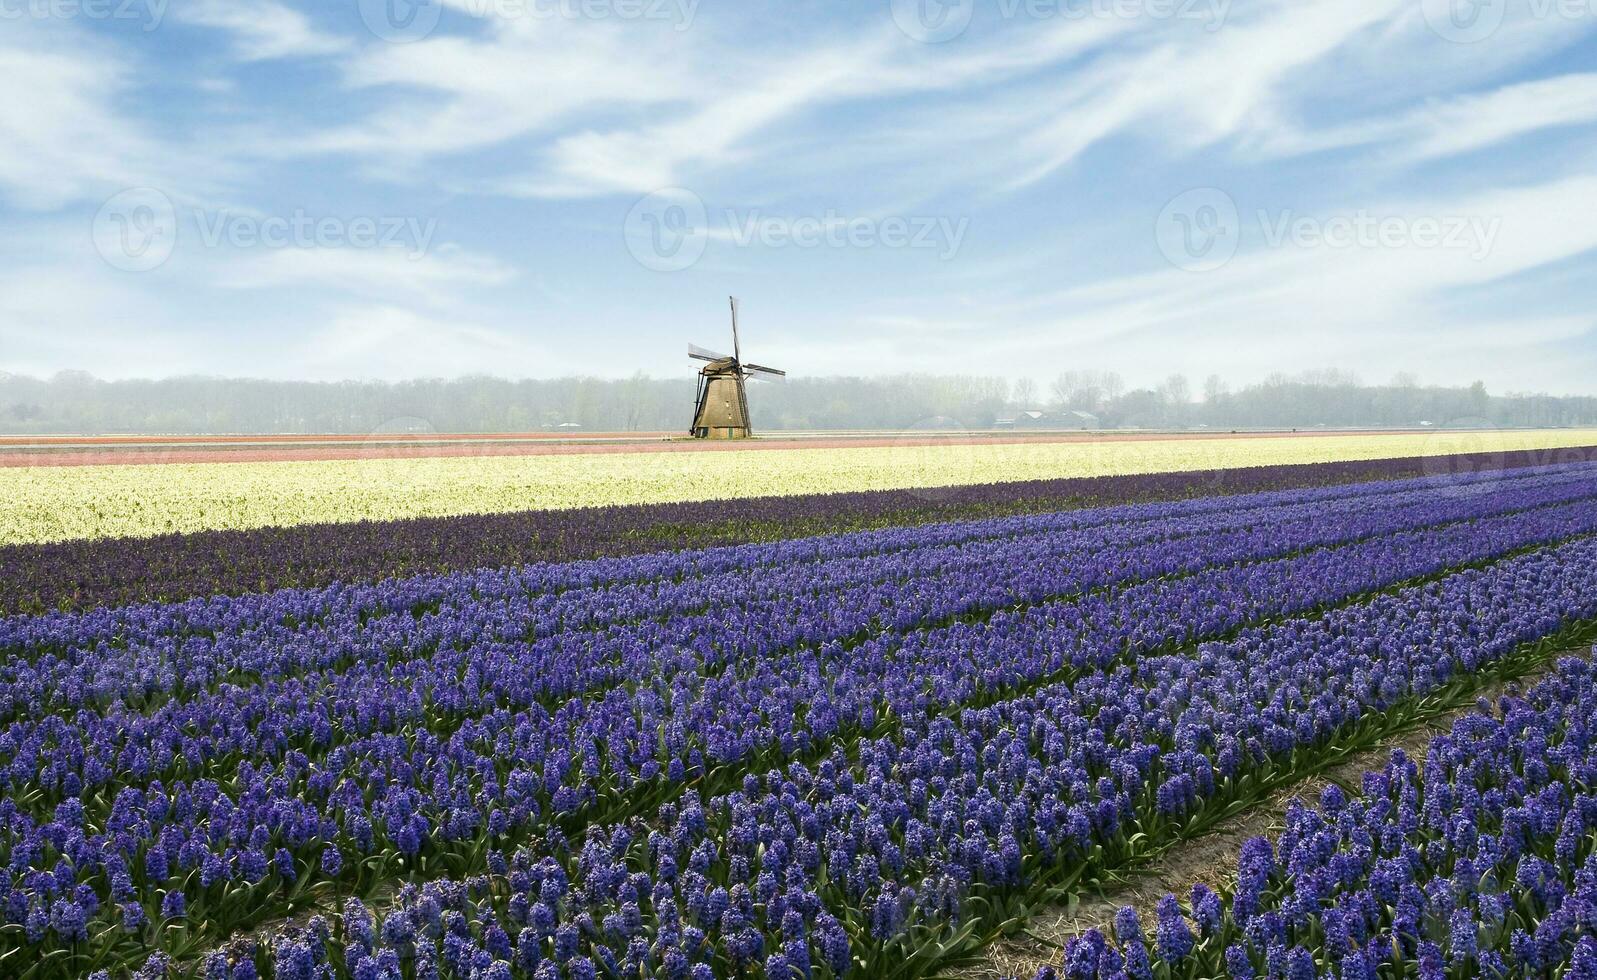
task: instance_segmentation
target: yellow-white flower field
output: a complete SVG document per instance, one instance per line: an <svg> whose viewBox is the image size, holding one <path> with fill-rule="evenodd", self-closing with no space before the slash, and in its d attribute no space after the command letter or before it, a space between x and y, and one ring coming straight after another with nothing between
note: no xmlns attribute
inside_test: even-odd
<svg viewBox="0 0 1597 980"><path fill-rule="evenodd" d="M816 448L279 462L17 467L0 469L0 544L301 524L828 492L925 487L1090 476L1597 445L1594 429L1180 439L1129 441L1109 437L1092 442Z"/></svg>

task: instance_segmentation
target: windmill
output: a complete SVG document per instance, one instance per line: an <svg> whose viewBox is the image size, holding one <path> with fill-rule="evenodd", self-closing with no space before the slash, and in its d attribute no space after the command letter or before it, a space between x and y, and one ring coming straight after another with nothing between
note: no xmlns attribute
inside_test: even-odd
<svg viewBox="0 0 1597 980"><path fill-rule="evenodd" d="M690 358L707 362L700 372L697 389L695 415L689 434L696 438L740 439L752 436L745 387L746 379L777 380L786 377L786 371L742 362L738 331L738 300L733 296L730 300L732 322L733 356L728 356L690 344L688 351Z"/></svg>

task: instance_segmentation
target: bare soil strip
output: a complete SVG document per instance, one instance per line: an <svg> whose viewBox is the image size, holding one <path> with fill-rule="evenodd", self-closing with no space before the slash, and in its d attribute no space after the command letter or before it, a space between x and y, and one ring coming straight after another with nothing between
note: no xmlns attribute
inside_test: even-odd
<svg viewBox="0 0 1597 980"><path fill-rule="evenodd" d="M1282 829L1289 804L1295 799L1314 806L1322 791L1334 783L1356 795L1364 772L1382 767L1393 749L1401 749L1412 758L1423 762L1432 739L1448 732L1459 718L1479 710L1474 703L1429 719L1416 727L1381 740L1335 767L1278 790L1268 801L1224 821L1211 832L1180 845L1141 870L1131 872L1119 883L1069 906L1044 909L1035 914L1023 934L1000 940L989 947L983 960L955 972L972 980L999 980L1016 977L1028 980L1042 967L1060 963L1065 942L1094 928L1109 932L1115 912L1126 905L1135 908L1144 924L1154 921L1156 904L1164 895L1174 893L1185 905L1194 884L1232 884L1243 844L1253 837L1274 835ZM1592 656L1587 648L1577 648L1552 657L1544 668L1512 681L1492 681L1481 688L1478 695L1494 704L1503 693L1526 690L1553 670L1557 660L1567 656Z"/></svg>
<svg viewBox="0 0 1597 980"><path fill-rule="evenodd" d="M790 433L739 441L695 440L664 433L591 433L579 435L527 434L501 435L446 434L349 436L151 437L62 438L0 437L0 467L122 465L170 463L255 462L646 453L845 448L872 448L1177 441L1342 436L1365 433L1329 429L1299 432L1121 432L1026 432ZM1379 435L1413 434L1408 430L1380 430Z"/></svg>

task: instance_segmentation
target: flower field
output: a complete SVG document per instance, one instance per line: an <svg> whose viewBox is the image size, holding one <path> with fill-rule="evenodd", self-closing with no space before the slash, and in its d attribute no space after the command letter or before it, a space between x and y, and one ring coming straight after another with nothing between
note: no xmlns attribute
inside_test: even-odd
<svg viewBox="0 0 1597 980"><path fill-rule="evenodd" d="M0 677L0 976L42 980L82 976L407 980L921 977L957 975L1038 911L1070 902L1390 735L1465 707L1488 682L1542 672L1597 634L1597 460L1513 455L1506 444L1483 454L1264 467L1210 482L1163 474L964 488L936 498L861 495L748 502L727 542L673 537L695 512L610 510L559 519L505 514L501 524L368 524L372 539L213 529L189 536L48 544L37 527L5 551ZM1053 977L1597 976L1597 822L1589 719L1597 705L1597 670L1570 658L1527 694L1462 720L1417 763L1398 755L1352 791L1293 808L1279 837L1249 843L1231 878L1167 900L1146 927L1129 910L1062 949ZM546 559L459 543L552 536ZM186 568L190 553L250 554L236 566ZM257 464L211 464L249 481Z"/></svg>
<svg viewBox="0 0 1597 980"><path fill-rule="evenodd" d="M1597 433L1585 429L1140 441L1108 440L1096 443L946 445L517 457L451 457L290 462L0 467L0 545L282 526L791 495L1009 482L1072 477L1223 470L1227 468L1587 446L1597 441Z"/></svg>
<svg viewBox="0 0 1597 980"><path fill-rule="evenodd" d="M1597 458L1597 450L1588 447L1402 458L958 486L924 490L874 491L402 520L310 525L0 547L0 613L68 609L367 581L410 575L778 540L862 530L1160 500L1509 469Z"/></svg>
<svg viewBox="0 0 1597 980"><path fill-rule="evenodd" d="M1597 771L1597 746L1589 722L1597 708L1597 685L1590 662L1571 658L1525 696L1504 699L1499 711L1463 718L1419 763L1396 751L1384 769L1368 772L1353 799L1336 785L1325 790L1317 808L1295 806L1277 843L1261 837L1247 842L1235 872L1235 884L1220 892L1200 883L1185 908L1172 894L1161 901L1152 945L1133 909L1118 914L1109 933L1095 930L1068 945L1061 968L1041 971L1038 980L1165 974L1245 977L1314 976L1320 964L1334 967L1343 978L1375 978L1400 965L1422 977L1563 975L1583 978L1597 974L1597 848L1592 847L1593 799L1589 791Z"/></svg>

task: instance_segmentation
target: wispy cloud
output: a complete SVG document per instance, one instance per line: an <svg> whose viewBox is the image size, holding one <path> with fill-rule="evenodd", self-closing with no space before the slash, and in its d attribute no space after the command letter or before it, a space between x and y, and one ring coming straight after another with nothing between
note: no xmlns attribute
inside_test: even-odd
<svg viewBox="0 0 1597 980"><path fill-rule="evenodd" d="M475 255L455 246L446 245L419 254L412 246L369 248L283 248L239 251L219 257L218 284L229 289L272 289L277 287L316 285L347 293L377 297L407 297L439 304L457 297L460 289L499 286L512 280L516 273L510 265L489 256Z"/></svg>
<svg viewBox="0 0 1597 980"><path fill-rule="evenodd" d="M496 373L517 376L554 375L571 370L573 365L558 358L552 351L509 332L451 318L428 317L402 307L381 305L347 309L337 314L325 328L314 333L302 353L304 363L317 365L308 374L319 379L372 378L392 380L423 377L449 377L484 372L487 365L501 365Z"/></svg>
<svg viewBox="0 0 1597 980"><path fill-rule="evenodd" d="M351 47L349 40L317 30L306 15L273 0L186 0L175 9L181 20L194 25L219 30L232 35L235 53L241 60L250 61L324 56L347 52Z"/></svg>
<svg viewBox="0 0 1597 980"><path fill-rule="evenodd" d="M1412 163L1474 151L1546 129L1586 125L1597 121L1597 73L1575 73L1508 85L1485 92L1431 101L1396 115L1310 131L1282 130L1264 144L1270 151L1282 155L1371 146L1389 148L1394 161Z"/></svg>
<svg viewBox="0 0 1597 980"><path fill-rule="evenodd" d="M1403 243L1329 246L1288 242L1273 247L1258 240L1217 271L1196 273L1172 267L1055 290L1036 288L979 303L979 314L936 317L906 326L920 344L947 345L949 354L978 342L985 364L1015 363L1024 358L1140 367L1150 378L1169 372L1261 375L1284 366L1369 364L1383 377L1397 370L1452 373L1454 378L1510 364L1527 380L1537 374L1579 391L1575 375L1555 370L1536 353L1536 347L1576 339L1597 331L1597 316L1585 311L1553 315L1464 308L1456 296L1597 251L1597 177L1582 174L1524 187L1496 189L1458 198L1419 198L1373 204L1373 212L1412 223L1440 215L1476 216L1494 227L1489 250ZM1270 223L1274 215L1243 214L1244 223Z"/></svg>
<svg viewBox="0 0 1597 980"><path fill-rule="evenodd" d="M642 49L630 47L625 31L604 25L568 25L562 22L535 22L533 28L499 26L486 37L443 36L403 45L370 45L341 65L346 85L357 90L381 90L386 94L378 108L360 120L308 134L299 151L394 155L412 159L458 153L544 133L559 124L588 125L593 113L644 109L686 97L693 85L667 47L642 43Z"/></svg>
<svg viewBox="0 0 1597 980"><path fill-rule="evenodd" d="M0 193L17 207L48 210L76 200L104 195L108 189L153 182L164 169L160 144L124 109L138 83L134 71L113 48L62 27L49 25L0 31L0 73L24 86L0 101Z"/></svg>

